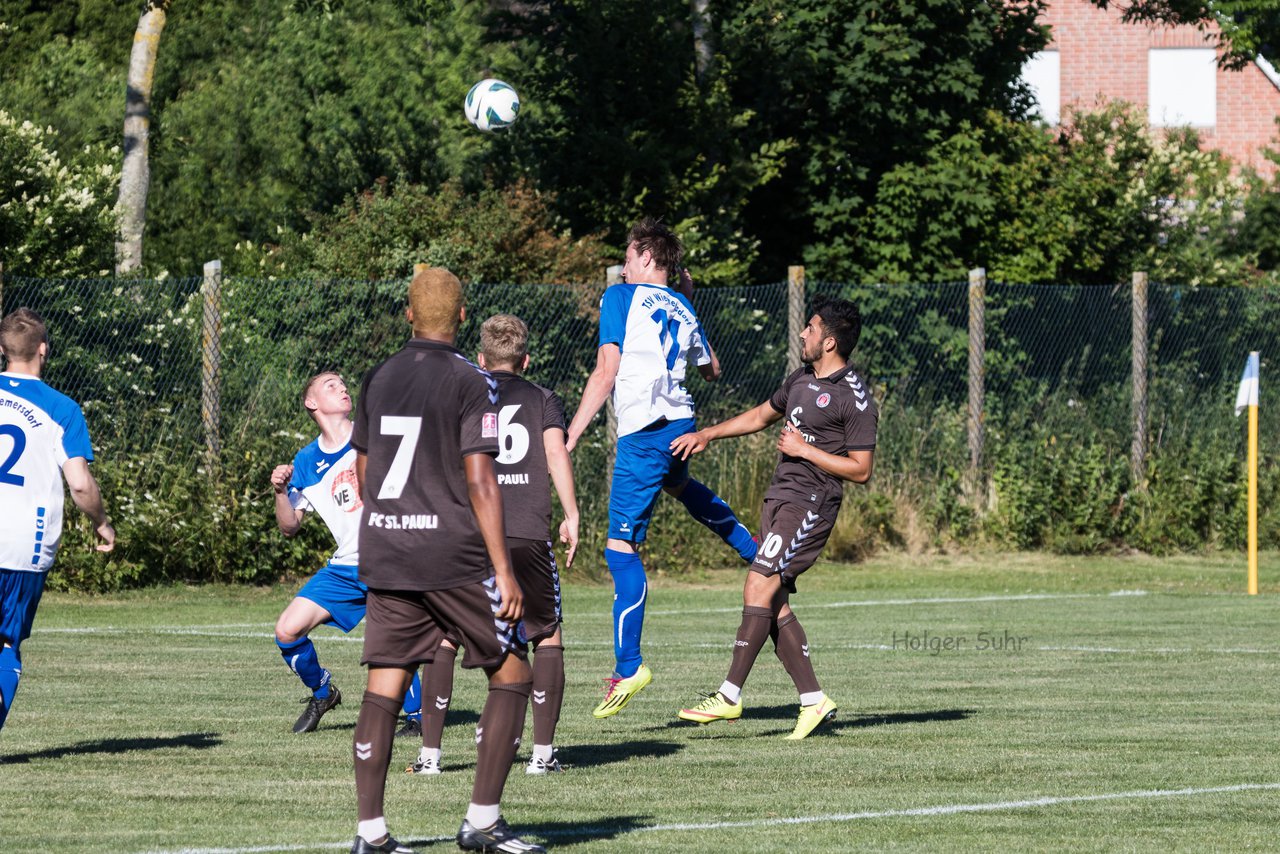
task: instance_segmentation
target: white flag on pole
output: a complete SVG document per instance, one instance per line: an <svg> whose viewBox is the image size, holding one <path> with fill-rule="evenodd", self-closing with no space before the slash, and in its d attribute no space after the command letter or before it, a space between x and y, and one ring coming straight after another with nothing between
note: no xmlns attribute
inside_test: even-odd
<svg viewBox="0 0 1280 854"><path fill-rule="evenodd" d="M1248 406L1257 406L1259 402L1259 351L1250 352L1240 383L1235 404L1235 413L1238 417Z"/></svg>

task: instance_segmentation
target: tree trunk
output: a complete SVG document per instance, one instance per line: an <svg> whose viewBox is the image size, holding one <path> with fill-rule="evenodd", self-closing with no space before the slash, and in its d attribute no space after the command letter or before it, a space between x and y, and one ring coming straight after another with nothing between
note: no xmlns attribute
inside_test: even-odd
<svg viewBox="0 0 1280 854"><path fill-rule="evenodd" d="M124 156L117 209L120 216L119 235L116 245L116 275L126 274L140 268L142 261L142 244L150 179L149 148L150 104L158 45L171 0L147 0L137 24L129 64L124 125Z"/></svg>
<svg viewBox="0 0 1280 854"><path fill-rule="evenodd" d="M692 22L692 31L694 43L696 80L700 85L704 82L713 62L715 49L714 36L711 30L711 22L708 12L708 0L691 0Z"/></svg>

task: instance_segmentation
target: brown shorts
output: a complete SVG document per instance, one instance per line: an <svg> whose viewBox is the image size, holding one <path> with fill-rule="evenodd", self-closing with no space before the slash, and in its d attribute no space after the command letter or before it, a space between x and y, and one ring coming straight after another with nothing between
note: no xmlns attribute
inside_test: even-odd
<svg viewBox="0 0 1280 854"><path fill-rule="evenodd" d="M750 567L751 571L767 576L778 574L789 589L794 590L794 579L814 564L822 550L833 528L833 523L801 505L773 499L764 501L761 513L760 543L756 558Z"/></svg>
<svg viewBox="0 0 1280 854"><path fill-rule="evenodd" d="M515 625L496 617L501 601L494 577L459 587L432 591L368 590L363 664L373 667L413 667L432 659L441 641L446 638L465 648L462 666L470 668L496 666L509 653L525 659L525 647L516 638Z"/></svg>
<svg viewBox="0 0 1280 854"><path fill-rule="evenodd" d="M538 641L553 634L561 622L561 597L559 576L552 544L545 540L534 540L509 537L507 541L514 573L523 593L524 613L517 630L521 642Z"/></svg>

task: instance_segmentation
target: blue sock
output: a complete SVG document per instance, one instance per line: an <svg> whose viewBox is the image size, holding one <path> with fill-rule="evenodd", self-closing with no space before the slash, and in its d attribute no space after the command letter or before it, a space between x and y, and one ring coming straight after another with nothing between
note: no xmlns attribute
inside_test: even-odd
<svg viewBox="0 0 1280 854"><path fill-rule="evenodd" d="M0 727L2 729L9 710L12 706L21 674L21 664L20 659L15 649L11 647L0 647Z"/></svg>
<svg viewBox="0 0 1280 854"><path fill-rule="evenodd" d="M314 646L308 637L303 638L291 644L283 644L277 638L277 643L285 662L289 667L313 693L319 700L329 697L330 672L320 666Z"/></svg>
<svg viewBox="0 0 1280 854"><path fill-rule="evenodd" d="M417 668L415 670L412 681L403 698L402 709L406 717L410 719L421 719L422 709L422 703L421 699L422 693L420 677Z"/></svg>
<svg viewBox="0 0 1280 854"><path fill-rule="evenodd" d="M699 481L690 478L677 498L696 519L719 536L747 562L754 561L757 549L757 544L749 531L738 519L729 505Z"/></svg>
<svg viewBox="0 0 1280 854"><path fill-rule="evenodd" d="M624 678L634 675L642 661L640 646L647 594L647 580L643 565L638 554L606 549L605 558L613 579L615 593L613 605L614 646L615 650L615 675Z"/></svg>

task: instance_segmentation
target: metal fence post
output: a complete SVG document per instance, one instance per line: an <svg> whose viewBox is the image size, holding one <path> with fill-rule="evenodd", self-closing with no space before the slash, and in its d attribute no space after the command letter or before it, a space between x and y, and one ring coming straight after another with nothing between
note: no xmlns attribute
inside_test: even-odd
<svg viewBox="0 0 1280 854"><path fill-rule="evenodd" d="M976 505L981 503L983 477L982 473L985 435L984 425L985 371L985 295L987 279L985 268L976 268L969 271L968 304L968 402L967 425L969 458L969 484L970 494Z"/></svg>
<svg viewBox="0 0 1280 854"><path fill-rule="evenodd" d="M1146 491L1147 426L1148 416L1148 279L1146 271L1132 273L1132 411L1133 431L1131 453L1131 473L1133 487L1139 491Z"/></svg>
<svg viewBox="0 0 1280 854"><path fill-rule="evenodd" d="M220 364L221 360L220 337L221 326L220 311L220 295L222 279L222 269L220 259L205 263L202 287L203 317L202 328L202 375L201 410L206 442L207 470L211 476L216 476L220 467Z"/></svg>
<svg viewBox="0 0 1280 854"><path fill-rule="evenodd" d="M805 315L805 293L806 289L805 268L801 266L788 266L788 329L787 352L787 371L788 375L800 367L801 361L801 347L800 336L808 319Z"/></svg>

